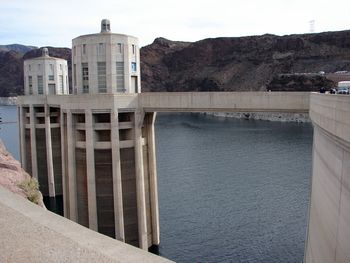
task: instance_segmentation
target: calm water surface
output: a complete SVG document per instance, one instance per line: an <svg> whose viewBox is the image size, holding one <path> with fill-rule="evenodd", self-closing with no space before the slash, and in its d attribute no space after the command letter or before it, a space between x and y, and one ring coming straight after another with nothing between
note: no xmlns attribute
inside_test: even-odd
<svg viewBox="0 0 350 263"><path fill-rule="evenodd" d="M270 263L279 262L302 262L307 221L307 211L309 196L311 167L312 129L311 124L279 123L260 121L250 121L220 118L196 114L158 114L156 125L156 137L161 239L159 250L160 255L178 262L262 262ZM18 158L18 129L16 123L1 124L0 136L9 150ZM6 121L16 121L16 107L0 107L0 116Z"/></svg>
<svg viewBox="0 0 350 263"><path fill-rule="evenodd" d="M17 118L17 107L15 106L0 106L0 116L2 122L0 124L0 139L4 142L7 149L18 161L19 159L19 136Z"/></svg>
<svg viewBox="0 0 350 263"><path fill-rule="evenodd" d="M195 114L186 114L162 115L158 114L156 128L157 158L161 236L160 255L179 262L302 262L303 258L310 184L312 140L312 129L311 124L284 123L261 121L250 121L212 117Z"/></svg>

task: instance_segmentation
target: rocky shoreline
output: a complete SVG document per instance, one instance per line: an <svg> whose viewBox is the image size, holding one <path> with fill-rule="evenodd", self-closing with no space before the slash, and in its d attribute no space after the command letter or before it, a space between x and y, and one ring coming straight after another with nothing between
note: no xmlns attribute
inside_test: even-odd
<svg viewBox="0 0 350 263"><path fill-rule="evenodd" d="M219 117L232 118L243 119L250 120L248 119L257 120L273 121L286 122L290 122L309 123L310 121L309 114L305 113L283 113L275 112L277 113L265 112L206 112L203 114Z"/></svg>

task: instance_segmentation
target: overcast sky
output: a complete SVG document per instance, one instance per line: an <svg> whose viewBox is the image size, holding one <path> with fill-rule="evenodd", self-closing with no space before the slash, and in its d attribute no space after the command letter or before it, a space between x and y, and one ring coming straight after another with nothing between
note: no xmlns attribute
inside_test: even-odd
<svg viewBox="0 0 350 263"><path fill-rule="evenodd" d="M306 33L310 32L310 21L314 20L314 32L345 30L350 29L350 0L259 0L150 0L146 1L138 0L9 0L0 0L0 44L9 44L16 43L28 45L41 46L71 47L71 39L80 35L99 32L101 19L106 18L110 19L112 32L132 35L138 37L142 46L152 43L156 37L164 37L172 40L195 41L206 38L221 37L232 37L254 35L259 35L267 33L280 35Z"/></svg>

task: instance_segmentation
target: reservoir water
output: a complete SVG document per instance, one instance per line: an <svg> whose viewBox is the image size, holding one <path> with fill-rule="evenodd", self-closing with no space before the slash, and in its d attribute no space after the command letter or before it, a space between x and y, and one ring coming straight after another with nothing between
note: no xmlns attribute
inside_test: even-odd
<svg viewBox="0 0 350 263"><path fill-rule="evenodd" d="M0 125L0 139L4 142L7 149L18 161L19 159L19 135L17 119L17 107L15 106L0 106L0 116L1 120Z"/></svg>
<svg viewBox="0 0 350 263"><path fill-rule="evenodd" d="M159 248L160 255L178 262L264 262L269 263L302 262L305 243L310 185L312 141L312 126L308 124L229 119L197 114L158 114L156 124L156 139L161 241ZM18 137L17 124L1 124L0 136L9 150L18 158ZM16 107L0 107L0 116L5 120L16 121Z"/></svg>

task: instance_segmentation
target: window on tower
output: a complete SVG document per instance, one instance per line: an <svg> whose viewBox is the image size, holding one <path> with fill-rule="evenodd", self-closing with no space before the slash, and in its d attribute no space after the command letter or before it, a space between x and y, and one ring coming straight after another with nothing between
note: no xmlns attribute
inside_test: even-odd
<svg viewBox="0 0 350 263"><path fill-rule="evenodd" d="M99 43L98 46L98 55L104 55L105 53L105 44L103 43Z"/></svg>
<svg viewBox="0 0 350 263"><path fill-rule="evenodd" d="M61 93L62 94L64 94L64 86L63 75L59 75L59 85Z"/></svg>
<svg viewBox="0 0 350 263"><path fill-rule="evenodd" d="M105 93L107 92L106 79L106 62L97 62L97 66L98 80L98 92L101 93Z"/></svg>
<svg viewBox="0 0 350 263"><path fill-rule="evenodd" d="M29 94L32 95L33 93L33 87L32 76L28 76L28 82L29 90Z"/></svg>
<svg viewBox="0 0 350 263"><path fill-rule="evenodd" d="M131 68L132 72L136 72L137 71L137 67L136 62L131 62Z"/></svg>
<svg viewBox="0 0 350 263"><path fill-rule="evenodd" d="M124 75L124 62L116 62L116 70L117 92L125 92Z"/></svg>
<svg viewBox="0 0 350 263"><path fill-rule="evenodd" d="M43 94L43 77L42 75L38 75L37 78L37 86L38 94Z"/></svg>
<svg viewBox="0 0 350 263"><path fill-rule="evenodd" d="M89 74L88 63L82 63L82 75L83 89L83 93L89 93Z"/></svg>
<svg viewBox="0 0 350 263"><path fill-rule="evenodd" d="M119 43L117 45L117 53L122 53L122 45L123 44Z"/></svg>
<svg viewBox="0 0 350 263"><path fill-rule="evenodd" d="M54 68L53 64L49 64L49 71L48 80L50 81L54 81Z"/></svg>

